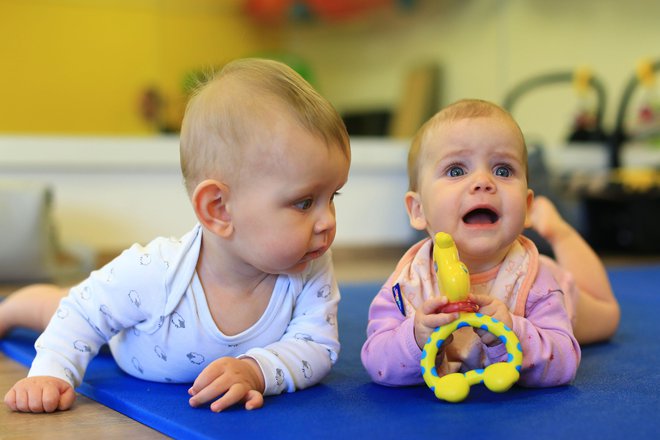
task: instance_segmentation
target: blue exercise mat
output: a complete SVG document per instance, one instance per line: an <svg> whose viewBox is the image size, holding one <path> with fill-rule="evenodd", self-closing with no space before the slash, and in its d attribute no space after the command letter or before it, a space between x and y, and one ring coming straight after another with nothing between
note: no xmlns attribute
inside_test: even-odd
<svg viewBox="0 0 660 440"><path fill-rule="evenodd" d="M608 272L622 307L623 319L618 333L611 342L585 347L577 379L573 385L555 388L535 389L515 387L505 394L492 393L483 386L473 386L467 399L457 405L439 401L426 386L390 388L373 384L360 363L360 349L364 341L368 306L380 286L376 284L343 284L339 314L340 336L342 347L339 360L329 376L315 387L299 392L266 398L264 409L249 411L236 407L217 414L205 407L195 409L188 406L187 385L162 384L143 381L127 375L118 368L106 350L91 363L79 392L171 437L191 439L225 438L296 439L380 439L483 438L586 439L657 438L660 427L658 418L660 387L660 343L657 325L660 306L660 266L612 269ZM26 365L30 364L34 354L33 344L36 334L18 328L0 342L0 348L8 356Z"/></svg>

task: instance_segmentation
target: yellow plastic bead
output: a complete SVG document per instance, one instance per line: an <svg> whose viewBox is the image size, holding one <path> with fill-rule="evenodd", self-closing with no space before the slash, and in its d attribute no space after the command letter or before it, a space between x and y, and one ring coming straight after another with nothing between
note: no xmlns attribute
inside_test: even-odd
<svg viewBox="0 0 660 440"><path fill-rule="evenodd" d="M436 397L443 400L451 402L459 402L465 399L469 393L470 387L468 381L464 375L460 373L453 373L444 376L438 379L434 392Z"/></svg>
<svg viewBox="0 0 660 440"><path fill-rule="evenodd" d="M508 391L511 387L519 378L519 373L513 365L509 363L496 363L487 367L484 372L484 384L490 391L501 393Z"/></svg>

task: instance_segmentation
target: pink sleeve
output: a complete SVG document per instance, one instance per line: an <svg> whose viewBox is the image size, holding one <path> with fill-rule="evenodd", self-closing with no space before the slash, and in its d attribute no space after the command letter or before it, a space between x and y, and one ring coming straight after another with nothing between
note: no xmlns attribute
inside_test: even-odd
<svg viewBox="0 0 660 440"><path fill-rule="evenodd" d="M523 351L523 362L520 381L521 385L532 387L544 387L568 384L575 378L581 357L580 347L573 334L572 327L564 302L563 293L548 269L540 264L538 276L531 289L526 304L525 317L513 315L513 330L518 335Z"/></svg>
<svg viewBox="0 0 660 440"><path fill-rule="evenodd" d="M563 298L567 311L569 317L574 329L576 322L576 310L578 299L579 291L572 274L559 266L556 261L544 255L539 255L540 263L547 266L563 293Z"/></svg>
<svg viewBox="0 0 660 440"><path fill-rule="evenodd" d="M388 282L383 286L378 294L373 300L369 310L369 320L367 330L367 339L362 348L361 355L362 363L374 382L384 385L393 386L413 385L423 383L420 366L421 350L417 345L414 336L414 310L406 306L406 312L408 316L404 316L397 306L392 294L391 287Z"/></svg>

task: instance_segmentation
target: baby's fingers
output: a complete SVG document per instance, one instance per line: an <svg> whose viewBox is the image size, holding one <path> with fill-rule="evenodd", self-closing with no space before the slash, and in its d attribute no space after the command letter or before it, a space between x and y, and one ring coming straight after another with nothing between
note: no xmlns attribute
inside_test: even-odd
<svg viewBox="0 0 660 440"><path fill-rule="evenodd" d="M437 314L427 315L423 317L422 322L427 328L431 329L451 323L459 317L459 313L450 313L446 314Z"/></svg>
<svg viewBox="0 0 660 440"><path fill-rule="evenodd" d="M59 401L59 405L57 409L62 410L66 410L70 409L74 402L76 397L75 391L72 387L68 387L60 396Z"/></svg>
<svg viewBox="0 0 660 440"><path fill-rule="evenodd" d="M42 394L39 396L35 394L35 399L40 399L41 403L39 411L34 411L34 408L32 408L32 412L42 412L41 410L48 413L53 412L58 409L60 402L60 393L58 389L53 387L44 387L43 391L39 394ZM31 399L32 402L32 396Z"/></svg>
<svg viewBox="0 0 660 440"><path fill-rule="evenodd" d="M485 295L469 294L469 299L481 307L483 307L487 306L492 303L493 299L493 298L487 295Z"/></svg>
<svg viewBox="0 0 660 440"><path fill-rule="evenodd" d="M245 409L252 409L261 407L263 404L263 396L259 393L246 387L244 383L237 383L232 385L226 393L220 398L211 404L210 409L215 412L219 412L236 404L242 401L246 400ZM257 393L258 397L254 395L253 391Z"/></svg>
<svg viewBox="0 0 660 440"><path fill-rule="evenodd" d="M245 404L245 408L248 410L257 409L263 407L264 403L264 399L262 393L256 390L250 390L247 395Z"/></svg>
<svg viewBox="0 0 660 440"><path fill-rule="evenodd" d="M4 403L13 411L18 411L16 400L16 392L14 388L12 388L5 394L4 399Z"/></svg>
<svg viewBox="0 0 660 440"><path fill-rule="evenodd" d="M57 407L59 399L59 393L50 391L48 391L48 402L44 405L43 395L46 389L36 388L14 387L9 391L5 397L5 401L10 408L14 411L23 412L39 413L46 412L53 412ZM55 405L51 404L55 398Z"/></svg>
<svg viewBox="0 0 660 440"><path fill-rule="evenodd" d="M48 386L44 387L41 397L43 411L49 413L58 410L68 410L73 404L75 400L75 392L73 388L67 384L60 387L56 386Z"/></svg>
<svg viewBox="0 0 660 440"><path fill-rule="evenodd" d="M426 315L433 314L437 313L442 306L446 305L448 301L447 297L441 296L438 296L427 299L421 306L422 313Z"/></svg>
<svg viewBox="0 0 660 440"><path fill-rule="evenodd" d="M192 397L189 400L189 404L194 407L204 404L223 394L228 391L228 385L220 377L209 384L206 385L202 388L197 387L197 380L194 385L189 391Z"/></svg>
<svg viewBox="0 0 660 440"><path fill-rule="evenodd" d="M195 395L215 382L219 378L221 377L224 371L224 367L221 359L220 359L213 362L203 369L201 373L197 377L188 392L191 396Z"/></svg>
<svg viewBox="0 0 660 440"><path fill-rule="evenodd" d="M57 410L67 410L72 406L75 400L75 392L72 386L63 380L44 376L22 379L9 390L4 397L4 401L7 406L14 411L38 413L48 412L53 412Z"/></svg>
<svg viewBox="0 0 660 440"><path fill-rule="evenodd" d="M205 369L197 377L188 391L189 395L193 396L197 394L212 383L215 378L209 374L205 374Z"/></svg>

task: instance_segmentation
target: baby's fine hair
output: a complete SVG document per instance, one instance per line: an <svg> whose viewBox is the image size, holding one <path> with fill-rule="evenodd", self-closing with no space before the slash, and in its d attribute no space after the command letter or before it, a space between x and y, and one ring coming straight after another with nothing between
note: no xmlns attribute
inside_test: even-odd
<svg viewBox="0 0 660 440"><path fill-rule="evenodd" d="M436 127L442 123L452 122L465 119L469 119L482 117L499 116L510 121L520 134L521 139L523 146L523 162L525 166L525 171L527 174L527 150L523 134L519 126L510 113L498 105L488 101L477 99L462 99L447 106L438 112L426 122L422 126L417 132L413 139L409 151L407 164L409 180L409 189L416 192L418 185L419 163L422 146L425 140L425 136L431 129Z"/></svg>
<svg viewBox="0 0 660 440"><path fill-rule="evenodd" d="M189 100L183 120L180 139L180 157L182 173L187 191L191 195L202 179L222 177L222 173L240 173L240 159L245 146L267 112L280 111L291 117L312 134L324 140L328 147L338 147L350 159L350 141L345 125L335 108L295 71L281 62L266 59L248 58L230 62L197 89Z"/></svg>

